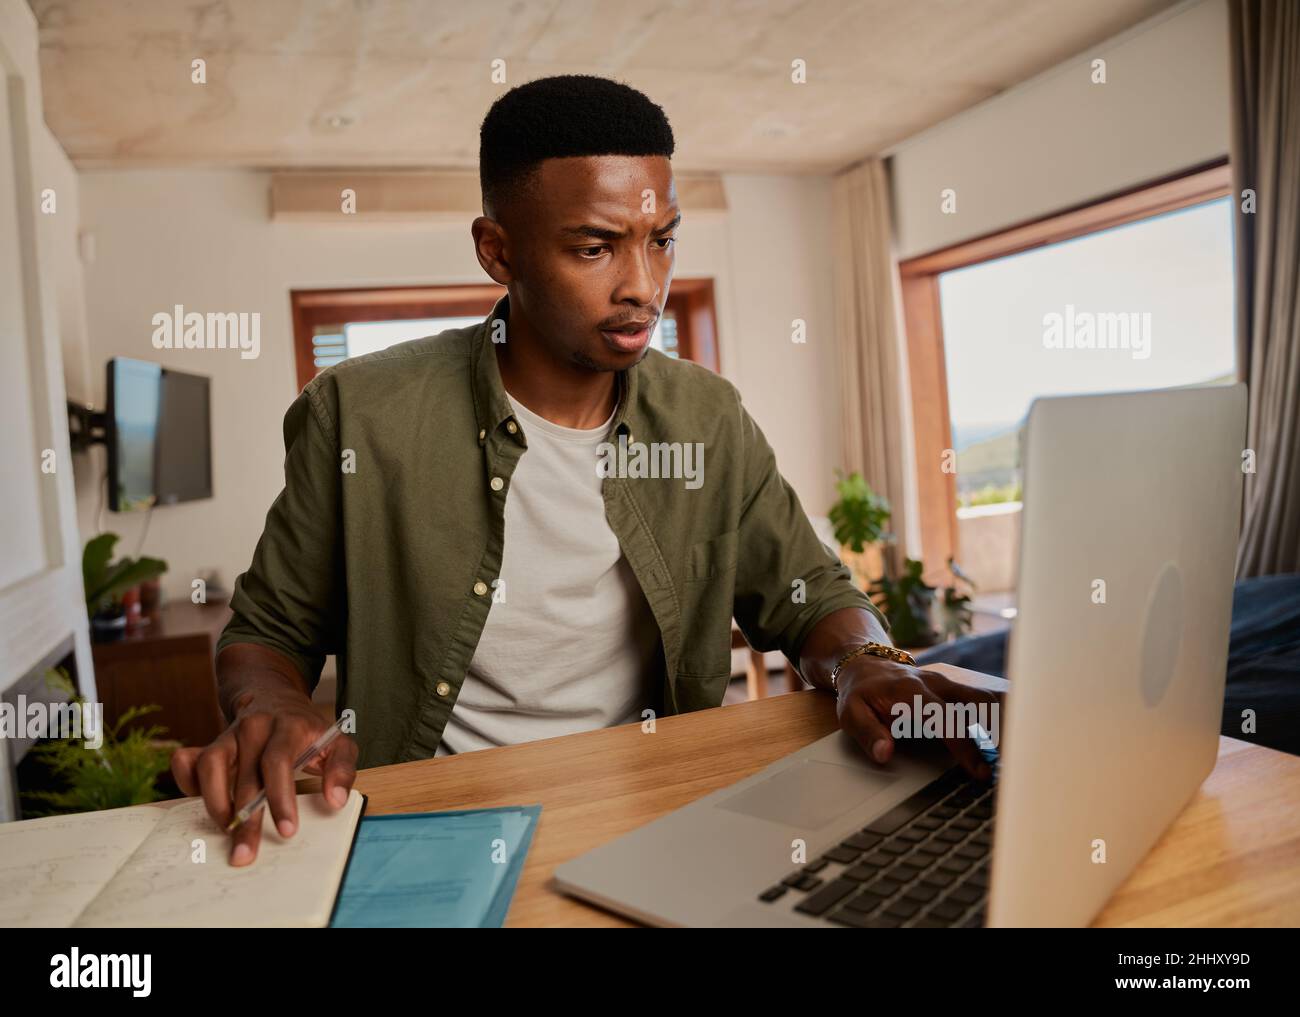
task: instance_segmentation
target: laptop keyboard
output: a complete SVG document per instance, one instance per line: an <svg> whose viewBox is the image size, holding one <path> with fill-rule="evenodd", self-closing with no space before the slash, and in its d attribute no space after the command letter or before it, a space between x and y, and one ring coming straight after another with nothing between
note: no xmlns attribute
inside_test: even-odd
<svg viewBox="0 0 1300 1017"><path fill-rule="evenodd" d="M994 784L971 780L961 768L955 768L760 895L759 900L770 904L791 894L802 896L793 910L840 925L867 928L899 928L982 927L985 922L994 815Z"/></svg>

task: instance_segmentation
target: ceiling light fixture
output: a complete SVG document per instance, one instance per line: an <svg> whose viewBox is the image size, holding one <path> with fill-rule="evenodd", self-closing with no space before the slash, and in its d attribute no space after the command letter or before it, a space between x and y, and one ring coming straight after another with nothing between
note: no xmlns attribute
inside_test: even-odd
<svg viewBox="0 0 1300 1017"><path fill-rule="evenodd" d="M355 125L357 118L350 114L331 114L321 118L320 122L326 127L333 130L343 130Z"/></svg>

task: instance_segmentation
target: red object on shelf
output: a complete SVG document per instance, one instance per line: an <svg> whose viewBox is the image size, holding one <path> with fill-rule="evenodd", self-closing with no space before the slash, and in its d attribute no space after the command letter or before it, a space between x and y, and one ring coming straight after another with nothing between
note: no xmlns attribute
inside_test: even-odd
<svg viewBox="0 0 1300 1017"><path fill-rule="evenodd" d="M122 597L122 605L126 619L126 624L128 631L141 625L142 615L139 586L125 592Z"/></svg>
<svg viewBox="0 0 1300 1017"><path fill-rule="evenodd" d="M157 577L143 581L138 588L142 612L146 615L156 612L161 602L161 582Z"/></svg>

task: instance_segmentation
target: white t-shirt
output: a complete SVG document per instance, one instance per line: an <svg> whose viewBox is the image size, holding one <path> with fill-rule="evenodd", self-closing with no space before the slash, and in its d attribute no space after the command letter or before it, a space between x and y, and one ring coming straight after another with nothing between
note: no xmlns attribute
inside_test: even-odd
<svg viewBox="0 0 1300 1017"><path fill-rule="evenodd" d="M597 446L608 437L613 417L595 429L573 429L551 423L510 398L528 444L513 473L505 505L503 563L498 586L476 651L435 755L439 756L563 735L636 721L650 704L650 675L658 645L658 630L648 604L608 522L597 469Z"/></svg>

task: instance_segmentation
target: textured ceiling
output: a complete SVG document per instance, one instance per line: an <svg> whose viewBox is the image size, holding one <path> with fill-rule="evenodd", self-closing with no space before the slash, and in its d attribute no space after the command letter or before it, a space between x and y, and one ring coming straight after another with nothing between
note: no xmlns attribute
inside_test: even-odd
<svg viewBox="0 0 1300 1017"><path fill-rule="evenodd" d="M833 170L906 137L1092 46L1171 4L1167 0L637 0L118 0L29 0L40 24L42 82L47 122L77 166L474 167L478 124L491 101L510 85L553 73L593 73L619 78L643 90L667 109L678 140L677 167L687 170L814 172ZM206 60L207 84L191 84L191 60ZM806 61L807 84L791 82L791 61ZM505 60L506 85L492 81L492 61Z"/></svg>

